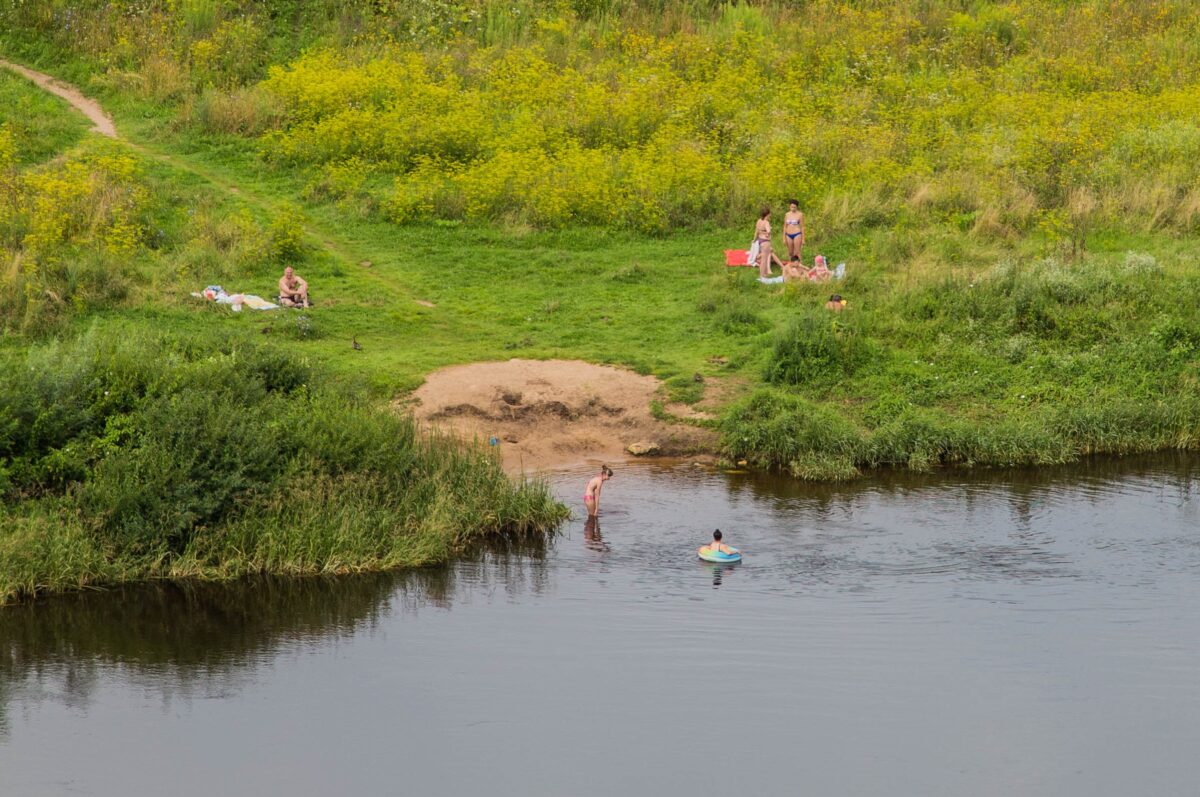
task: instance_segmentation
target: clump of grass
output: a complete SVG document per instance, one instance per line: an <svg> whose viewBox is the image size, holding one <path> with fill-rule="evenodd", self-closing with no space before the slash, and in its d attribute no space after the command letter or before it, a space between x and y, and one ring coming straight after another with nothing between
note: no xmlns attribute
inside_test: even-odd
<svg viewBox="0 0 1200 797"><path fill-rule="evenodd" d="M637 283L643 281L647 275L646 269L638 263L632 263L613 272L611 278L614 282L625 283Z"/></svg>
<svg viewBox="0 0 1200 797"><path fill-rule="evenodd" d="M494 534L537 534L549 530L566 514L541 483L510 483L494 458L418 430L413 419L369 406L338 389L307 363L273 349L127 333L91 334L74 343L36 346L0 387L0 488L6 504L0 519L0 603L52 590L139 579L184 576L227 577L258 572L303 573L358 571L442 561L472 541Z"/></svg>
<svg viewBox="0 0 1200 797"><path fill-rule="evenodd" d="M726 334L737 335L761 333L769 328L769 323L755 305L728 275L724 275L719 279L713 280L698 299L697 308L701 313L712 316L712 324Z"/></svg>
<svg viewBox="0 0 1200 797"><path fill-rule="evenodd" d="M267 230L270 254L277 260L296 261L303 257L305 246L304 217L299 208L290 204L284 206L271 220Z"/></svg>
<svg viewBox="0 0 1200 797"><path fill-rule="evenodd" d="M745 460L759 468L783 468L800 478L844 479L857 475L856 461L862 442L858 430L835 411L797 396L770 389L761 389L731 407L721 422L722 445L724 454L733 461Z"/></svg>
<svg viewBox="0 0 1200 797"><path fill-rule="evenodd" d="M689 405L694 404L701 400L704 394L704 384L703 377L699 374L691 375L677 375L665 380L666 393L670 401Z"/></svg>
<svg viewBox="0 0 1200 797"><path fill-rule="evenodd" d="M772 353L764 374L766 381L775 384L801 385L820 380L828 380L852 375L870 360L871 354L870 348L857 322L828 314L822 315L809 311L793 320L787 328L777 335Z"/></svg>
<svg viewBox="0 0 1200 797"><path fill-rule="evenodd" d="M1188 396L1169 402L1135 402L1115 400L1100 404L1044 408L1012 416L972 422L937 409L897 405L895 414L872 431L858 427L833 409L778 390L764 388L732 406L721 423L722 452L730 460L746 460L757 467L783 469L800 479L839 480L854 477L866 470L892 466L921 471L948 466L1000 466L1065 464L1096 453L1125 454L1167 449L1194 449L1200 446L1200 400Z"/></svg>
<svg viewBox="0 0 1200 797"><path fill-rule="evenodd" d="M1126 271L1136 274L1159 274L1162 270L1156 258L1151 254L1131 251L1126 253L1123 264Z"/></svg>
<svg viewBox="0 0 1200 797"><path fill-rule="evenodd" d="M289 316L285 318L279 329L285 337L295 340L311 340L322 337L321 329L313 313L303 310L294 310Z"/></svg>
<svg viewBox="0 0 1200 797"><path fill-rule="evenodd" d="M185 111L184 118L206 131L230 135L259 136L278 127L284 119L283 108L275 96L257 87L249 87L225 91L209 88L197 97L189 110Z"/></svg>

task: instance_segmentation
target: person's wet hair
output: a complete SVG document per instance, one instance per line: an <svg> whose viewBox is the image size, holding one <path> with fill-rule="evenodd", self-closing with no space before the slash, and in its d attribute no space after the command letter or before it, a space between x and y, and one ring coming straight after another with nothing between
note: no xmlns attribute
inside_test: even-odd
<svg viewBox="0 0 1200 797"><path fill-rule="evenodd" d="M830 296L830 301L835 302L841 302L843 297L839 294L834 294Z"/></svg>
<svg viewBox="0 0 1200 797"><path fill-rule="evenodd" d="M798 207L800 205L799 204L798 200L794 199L789 199L788 201L789 205L794 205Z"/></svg>
<svg viewBox="0 0 1200 797"><path fill-rule="evenodd" d="M771 212L769 207L765 206L760 210L760 219L766 218Z"/></svg>
<svg viewBox="0 0 1200 797"><path fill-rule="evenodd" d="M612 469L606 465L602 465L601 470L601 474L605 476L612 477L613 473Z"/></svg>
<svg viewBox="0 0 1200 797"><path fill-rule="evenodd" d="M722 538L722 532L718 529L713 532L713 539L716 541L720 541Z"/></svg>

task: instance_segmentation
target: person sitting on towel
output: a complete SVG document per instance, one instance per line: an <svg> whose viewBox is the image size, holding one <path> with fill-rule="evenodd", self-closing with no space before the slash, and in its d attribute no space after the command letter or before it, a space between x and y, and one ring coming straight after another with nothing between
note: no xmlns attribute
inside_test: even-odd
<svg viewBox="0 0 1200 797"><path fill-rule="evenodd" d="M291 266L285 268L284 273L279 282L280 300L281 304L288 307L301 307L306 308L311 306L308 297L308 286L306 281L295 273Z"/></svg>

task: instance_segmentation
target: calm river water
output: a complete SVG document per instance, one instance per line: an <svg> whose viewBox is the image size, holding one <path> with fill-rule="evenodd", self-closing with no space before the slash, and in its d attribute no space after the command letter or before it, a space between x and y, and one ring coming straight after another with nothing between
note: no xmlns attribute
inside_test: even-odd
<svg viewBox="0 0 1200 797"><path fill-rule="evenodd" d="M845 486L815 486L684 465L622 467L606 487L598 534L578 520L542 549L492 550L443 570L358 578L265 581L221 587L176 586L69 597L0 611L0 795L567 795L1055 795L1191 795L1200 785L1200 460L1168 457L1094 463L1072 469L889 477ZM715 525L747 555L740 566L707 566L693 556ZM578 509L587 471L554 476L556 491Z"/></svg>

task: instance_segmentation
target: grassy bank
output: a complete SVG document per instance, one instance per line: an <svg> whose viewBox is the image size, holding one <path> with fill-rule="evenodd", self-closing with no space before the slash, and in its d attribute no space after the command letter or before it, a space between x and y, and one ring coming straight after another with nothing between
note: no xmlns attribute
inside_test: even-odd
<svg viewBox="0 0 1200 797"><path fill-rule="evenodd" d="M493 459L420 432L410 419L357 400L303 360L272 348L244 346L211 336L162 336L127 327L104 334L89 333L72 342L34 345L0 386L0 491L5 499L0 524L0 602L60 589L151 578L186 577L227 578L250 573L317 573L371 570L444 561L471 541L495 534L543 533L566 513L538 483L511 484Z"/></svg>
<svg viewBox="0 0 1200 797"><path fill-rule="evenodd" d="M1200 135L1194 116L1200 17L1191 3L1021 3L809 3L799 17L790 5L612 3L432 4L263 4L248 10L217 3L138 5L150 23L124 34L122 4L85 4L68 13L53 4L28 3L8 15L3 47L77 79L111 106L122 130L145 150L119 152L134 162L130 184L147 187L130 223L137 233L112 269L128 269L124 294L62 305L54 323L8 322L25 335L74 334L91 323L247 341L268 339L385 400L412 389L435 367L483 359L567 357L624 365L665 379L664 398L708 407L719 419L723 456L812 478L845 478L871 468L1064 462L1086 454L1197 446L1200 363L1195 192ZM809 253L848 263L848 311L835 317L820 308L829 286L764 287L720 265L720 250L746 244L753 207L795 195L808 211ZM194 304L185 294L210 282L267 296L285 259L312 282L320 307L309 315L237 316ZM67 241L84 255L108 244L78 236ZM28 260L35 248L10 234L9 251Z"/></svg>

